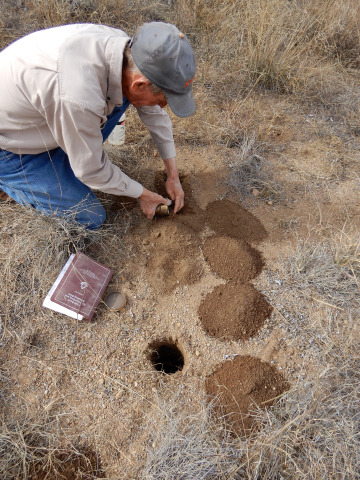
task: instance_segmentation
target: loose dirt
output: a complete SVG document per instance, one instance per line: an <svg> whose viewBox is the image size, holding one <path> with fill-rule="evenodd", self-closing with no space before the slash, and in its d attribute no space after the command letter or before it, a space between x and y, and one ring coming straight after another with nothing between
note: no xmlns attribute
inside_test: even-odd
<svg viewBox="0 0 360 480"><path fill-rule="evenodd" d="M147 258L146 269L149 283L158 293L168 293L174 290L178 286L189 285L194 283L200 278L202 271L202 266L200 260L200 254L198 246L199 241L194 234L193 230L183 225L172 222L170 217L167 222L159 222L150 229L150 242L145 239L145 246L147 249Z"/></svg>
<svg viewBox="0 0 360 480"><path fill-rule="evenodd" d="M219 414L226 416L228 423L232 425L233 430L240 435L246 434L251 428L256 418L251 415L258 407L262 408L269 407L273 404L277 397L286 391L290 387L283 375L273 366L256 358L249 356L239 356L234 359L226 362L215 371L206 381L206 390L210 397L218 397L220 402L218 409Z"/></svg>
<svg viewBox="0 0 360 480"><path fill-rule="evenodd" d="M240 239L234 239L230 237L221 236L215 236L207 238L203 247L204 257L213 272L226 280L230 280L241 283L255 278L261 271L264 265L264 262L260 252L250 246L244 241Z"/></svg>
<svg viewBox="0 0 360 480"><path fill-rule="evenodd" d="M252 286L248 284L229 283L218 286L210 293L205 298L201 304L199 310L199 315L203 326L209 335L224 339L243 340L247 340L252 337L257 333L271 313L272 309L265 299L265 297Z"/></svg>
<svg viewBox="0 0 360 480"><path fill-rule="evenodd" d="M226 281L227 283L218 285L203 298L198 310L202 326L208 334L222 341L228 340L245 341L256 335L272 312L272 308L263 295L248 282L259 274L264 266L264 261L260 252L248 244L251 242L258 243L267 237L266 229L257 218L236 203L226 200L219 200L209 203L204 212L196 203L189 184L183 178L183 183L191 204L191 208L186 208L176 217L162 219L150 229L150 233L152 253L148 253L149 260L146 265L148 282L155 290L165 293L171 292L178 286L190 285L201 279L202 274L200 250L212 272ZM249 356L245 356L225 364L209 377L206 384L207 391L210 396L219 394L216 388L229 393L220 399L226 414L237 412L230 416L230 422L235 431L245 433L251 426L250 410L256 406L264 407L271 404L273 399L287 389L283 376L277 372L275 367ZM160 184L156 179L155 188L160 189Z"/></svg>
<svg viewBox="0 0 360 480"><path fill-rule="evenodd" d="M267 231L258 219L248 211L241 206L233 202L226 200L218 200L209 204L206 210L206 219L208 224L215 232L232 237L242 239L250 243L263 241L267 236Z"/></svg>
<svg viewBox="0 0 360 480"><path fill-rule="evenodd" d="M72 451L56 454L52 457L52 463L44 469L43 465L35 463L29 474L29 478L32 480L88 480L106 478L105 473L101 466L100 460L95 452L88 449L76 453Z"/></svg>

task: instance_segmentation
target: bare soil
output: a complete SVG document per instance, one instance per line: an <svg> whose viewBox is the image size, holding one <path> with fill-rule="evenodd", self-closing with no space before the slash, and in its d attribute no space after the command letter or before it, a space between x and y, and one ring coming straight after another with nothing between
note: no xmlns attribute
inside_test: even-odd
<svg viewBox="0 0 360 480"><path fill-rule="evenodd" d="M180 214L148 221L139 214L137 204L128 199L106 196L109 222L120 222L129 217L135 219L119 245L125 254L114 260L113 254L90 245L84 252L112 268L115 272L108 290L119 288L127 296L127 306L119 312L111 312L102 302L91 323L80 323L41 307L42 297L35 311L25 311L1 352L3 370L6 374L6 389L12 392L4 408L10 417L23 408L30 414L45 411L59 415L62 431L75 444L94 451L107 477L134 479L129 472L146 460L149 451L158 447L152 439L155 419L164 402L170 404L177 394L181 396L180 409L190 414L197 411L205 394L210 400L219 394L221 406L217 413L226 415L235 433L245 435L253 423L251 412L257 406L268 409L300 373L312 367L302 363L303 351L310 346L302 344L301 320L305 307L303 299L293 297L282 284L283 262L294 250L298 236L306 236L313 226L334 225L341 229L345 217L356 225L359 221L358 198L350 179L338 184L330 184L331 197L305 178L306 192L301 194L303 185L275 154L268 157L277 176L282 178L281 197L240 196L230 191L228 183L229 169L222 147L178 145L178 161L186 197L186 206ZM183 357L183 364L171 375L156 367L159 358L152 351L162 345L176 345ZM301 131L298 124L292 127L291 145L287 137L277 136L276 141L289 150L294 166L302 168L302 151L297 151L294 142ZM144 185L163 193L163 174L161 162L157 156L148 171L154 173ZM121 152L107 146L113 161L121 157ZM57 274L47 280L49 289ZM337 201L347 197L349 202Z"/></svg>

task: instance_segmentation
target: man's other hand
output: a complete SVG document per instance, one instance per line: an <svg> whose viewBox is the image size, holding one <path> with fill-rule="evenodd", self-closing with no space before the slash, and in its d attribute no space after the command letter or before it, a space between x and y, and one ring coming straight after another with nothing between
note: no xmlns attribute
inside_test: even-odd
<svg viewBox="0 0 360 480"><path fill-rule="evenodd" d="M176 161L175 158L164 159L165 170L166 168L167 180L165 186L166 186L166 190L169 196L174 203L174 213L177 213L184 205L184 192L180 181L179 176L176 165Z"/></svg>
<svg viewBox="0 0 360 480"><path fill-rule="evenodd" d="M156 193L150 191L143 187L143 193L138 199L140 206L141 211L145 214L148 219L152 219L154 217L156 208L159 204L171 205L172 201Z"/></svg>
<svg viewBox="0 0 360 480"><path fill-rule="evenodd" d="M166 189L166 190L169 196L174 203L174 213L177 213L184 205L184 193L179 177L174 177L176 178L170 177L172 178L167 178L166 185L165 183Z"/></svg>

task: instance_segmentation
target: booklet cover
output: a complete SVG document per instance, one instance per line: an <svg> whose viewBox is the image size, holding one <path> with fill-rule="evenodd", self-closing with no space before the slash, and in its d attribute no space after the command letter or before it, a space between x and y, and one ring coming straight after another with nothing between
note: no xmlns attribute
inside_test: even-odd
<svg viewBox="0 0 360 480"><path fill-rule="evenodd" d="M44 301L43 306L64 314L76 319L90 321L112 276L113 272L111 269L99 263L82 253L72 254L57 278Z"/></svg>

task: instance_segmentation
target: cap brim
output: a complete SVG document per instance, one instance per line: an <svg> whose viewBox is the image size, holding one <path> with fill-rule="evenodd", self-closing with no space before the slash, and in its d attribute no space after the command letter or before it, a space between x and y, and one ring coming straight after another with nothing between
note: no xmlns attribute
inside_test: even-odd
<svg viewBox="0 0 360 480"><path fill-rule="evenodd" d="M184 118L190 116L195 113L196 109L195 102L193 98L191 88L183 95L179 94L171 93L164 91L167 102L173 113L179 117Z"/></svg>

